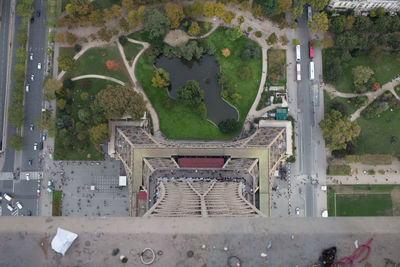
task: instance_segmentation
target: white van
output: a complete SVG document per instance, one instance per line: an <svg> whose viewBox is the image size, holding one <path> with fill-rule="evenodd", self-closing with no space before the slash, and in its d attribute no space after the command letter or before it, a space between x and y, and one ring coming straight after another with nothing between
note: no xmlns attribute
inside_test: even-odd
<svg viewBox="0 0 400 267"><path fill-rule="evenodd" d="M6 200L10 202L11 202L13 198L9 195L5 193L3 194L5 195L3 195Z"/></svg>
<svg viewBox="0 0 400 267"><path fill-rule="evenodd" d="M30 90L30 84L26 84L26 92L29 92Z"/></svg>
<svg viewBox="0 0 400 267"><path fill-rule="evenodd" d="M301 67L300 63L297 63L296 66L297 77L297 81L301 81Z"/></svg>
<svg viewBox="0 0 400 267"><path fill-rule="evenodd" d="M315 76L314 78L314 63L312 60L309 65L310 79L310 80L314 80Z"/></svg>
<svg viewBox="0 0 400 267"><path fill-rule="evenodd" d="M301 58L300 51L301 53L300 49L300 45L296 45L296 60L298 63L301 59Z"/></svg>

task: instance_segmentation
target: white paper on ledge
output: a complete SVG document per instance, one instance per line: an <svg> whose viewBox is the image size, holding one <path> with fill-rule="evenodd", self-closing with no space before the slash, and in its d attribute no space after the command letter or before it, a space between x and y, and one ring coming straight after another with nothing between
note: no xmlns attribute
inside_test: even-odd
<svg viewBox="0 0 400 267"><path fill-rule="evenodd" d="M51 242L51 245L52 249L59 253L63 254L64 256L66 252L72 244L74 240L78 237L78 235L72 232L59 228L57 229L57 233L56 235Z"/></svg>

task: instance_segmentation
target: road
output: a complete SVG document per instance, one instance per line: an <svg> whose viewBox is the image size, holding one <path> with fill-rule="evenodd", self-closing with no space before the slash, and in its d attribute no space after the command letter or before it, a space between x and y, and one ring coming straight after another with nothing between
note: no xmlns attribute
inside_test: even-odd
<svg viewBox="0 0 400 267"><path fill-rule="evenodd" d="M298 182L293 182L293 191L297 192L301 187L305 197L301 201L304 207L304 215L310 217L317 216L321 216L322 210L326 209L326 192L320 190L320 185L326 184L325 161L325 154L324 141L318 123L323 117L324 112L323 95L322 88L318 86L321 80L322 74L322 57L321 48L314 48L315 80L310 82L309 66L310 62L308 43L313 37L309 32L307 25L307 13L305 9L303 17L298 20L298 27L296 32L301 48L301 81L297 82L297 105L294 103L297 115L296 138L296 160L298 180L308 181L304 183ZM294 58L291 63L295 65Z"/></svg>
<svg viewBox="0 0 400 267"><path fill-rule="evenodd" d="M22 152L21 171L40 171L41 167L39 161L41 150L33 150L34 143L40 143L42 134L35 124L33 131L30 131L30 124L34 122L36 117L41 114L42 104L42 89L43 81L47 67L46 55L44 49L46 45L46 31L47 29L45 25L45 9L43 4L43 0L35 0L33 5L34 7L34 22L30 24L30 30L28 42L28 55L33 52L33 60L28 60L26 72L26 77L27 81L30 85L30 91L25 93L25 121L23 129L24 144ZM32 166L28 166L28 160L32 160ZM41 70L38 69L38 63L41 63ZM34 76L34 81L31 80L32 73ZM40 18L37 14L37 11L40 11Z"/></svg>

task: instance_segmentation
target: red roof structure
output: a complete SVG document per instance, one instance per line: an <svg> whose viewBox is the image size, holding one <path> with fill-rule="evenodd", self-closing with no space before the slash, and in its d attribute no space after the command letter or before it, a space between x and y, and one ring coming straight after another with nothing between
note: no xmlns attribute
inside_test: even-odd
<svg viewBox="0 0 400 267"><path fill-rule="evenodd" d="M222 168L224 164L224 158L178 158L178 165L182 168Z"/></svg>
<svg viewBox="0 0 400 267"><path fill-rule="evenodd" d="M147 192L143 190L141 190L140 192L139 190L138 199L139 200L147 200Z"/></svg>

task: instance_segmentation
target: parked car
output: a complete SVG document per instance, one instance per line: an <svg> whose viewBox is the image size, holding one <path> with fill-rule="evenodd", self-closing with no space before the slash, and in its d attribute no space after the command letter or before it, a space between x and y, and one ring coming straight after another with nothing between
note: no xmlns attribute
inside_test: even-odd
<svg viewBox="0 0 400 267"><path fill-rule="evenodd" d="M29 159L28 161L28 165L31 166L32 166L33 162L32 159ZM28 179L27 178L27 180L28 180Z"/></svg>
<svg viewBox="0 0 400 267"><path fill-rule="evenodd" d="M9 204L7 204L7 209L11 211L11 212L15 209Z"/></svg>
<svg viewBox="0 0 400 267"><path fill-rule="evenodd" d="M19 209L21 210L23 208L22 204L18 201L17 200L16 205L18 208Z"/></svg>
<svg viewBox="0 0 400 267"><path fill-rule="evenodd" d="M299 215L300 213L300 208L296 207L295 211L296 215Z"/></svg>
<svg viewBox="0 0 400 267"><path fill-rule="evenodd" d="M33 59L33 53L30 53L29 58L32 62Z"/></svg>
<svg viewBox="0 0 400 267"><path fill-rule="evenodd" d="M6 200L10 202L11 202L13 198L9 195L7 193L3 193L5 194L3 195Z"/></svg>
<svg viewBox="0 0 400 267"><path fill-rule="evenodd" d="M41 14L40 11L36 11L37 18L38 16L39 18Z"/></svg>
<svg viewBox="0 0 400 267"><path fill-rule="evenodd" d="M28 92L30 91L30 84L26 84L26 88L25 86L26 92Z"/></svg>
<svg viewBox="0 0 400 267"><path fill-rule="evenodd" d="M43 150L43 143L42 140L39 144L39 150Z"/></svg>
<svg viewBox="0 0 400 267"><path fill-rule="evenodd" d="M34 17L32 16L30 20L31 23L34 23Z"/></svg>
<svg viewBox="0 0 400 267"><path fill-rule="evenodd" d="M35 142L33 146L33 149L36 151L38 148L38 143Z"/></svg>
<svg viewBox="0 0 400 267"><path fill-rule="evenodd" d="M30 173L26 173L26 180L28 180L29 182L30 178Z"/></svg>
<svg viewBox="0 0 400 267"><path fill-rule="evenodd" d="M30 131L34 131L34 124L32 122L30 125Z"/></svg>
<svg viewBox="0 0 400 267"><path fill-rule="evenodd" d="M38 68L40 71L41 67L41 63L38 63L37 69Z"/></svg>
<svg viewBox="0 0 400 267"><path fill-rule="evenodd" d="M42 134L42 141L45 141L47 137L46 134Z"/></svg>
<svg viewBox="0 0 400 267"><path fill-rule="evenodd" d="M31 74L31 78L30 76L31 81L34 81L34 74Z"/></svg>

